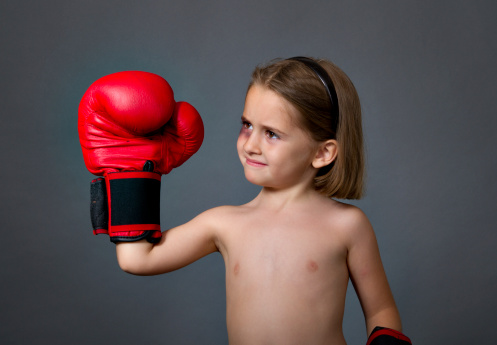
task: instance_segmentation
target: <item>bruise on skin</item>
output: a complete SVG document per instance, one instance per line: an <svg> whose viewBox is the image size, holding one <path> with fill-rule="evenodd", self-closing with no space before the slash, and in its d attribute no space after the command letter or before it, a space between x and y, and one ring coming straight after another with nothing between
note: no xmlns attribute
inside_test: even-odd
<svg viewBox="0 0 497 345"><path fill-rule="evenodd" d="M233 272L235 276L238 275L239 271L240 271L240 267L239 263L236 263L233 269Z"/></svg>
<svg viewBox="0 0 497 345"><path fill-rule="evenodd" d="M307 264L307 269L311 272L315 272L319 269L319 265L314 261L313 260L309 260Z"/></svg>

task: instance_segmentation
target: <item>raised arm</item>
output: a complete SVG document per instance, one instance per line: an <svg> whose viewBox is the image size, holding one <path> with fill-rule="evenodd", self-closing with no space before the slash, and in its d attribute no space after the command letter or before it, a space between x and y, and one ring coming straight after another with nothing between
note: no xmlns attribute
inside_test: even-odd
<svg viewBox="0 0 497 345"><path fill-rule="evenodd" d="M351 279L361 304L366 322L367 334L380 334L372 331L378 331L377 327L386 328L390 334L385 336L393 336L398 333L402 337L402 329L401 320L381 261L380 254L376 238L372 227L369 221L362 211L355 209L351 213L350 222L351 220L349 243L348 259L347 260ZM410 342L402 342L401 344L410 344ZM377 340L376 344L383 344Z"/></svg>
<svg viewBox="0 0 497 345"><path fill-rule="evenodd" d="M213 209L203 213L187 223L164 232L159 243L153 244L145 240L137 242L121 242L116 245L117 258L120 266L123 270L129 273L139 275L154 275L169 272L185 266L213 252L217 251L218 234L216 225L219 223L220 209Z"/></svg>

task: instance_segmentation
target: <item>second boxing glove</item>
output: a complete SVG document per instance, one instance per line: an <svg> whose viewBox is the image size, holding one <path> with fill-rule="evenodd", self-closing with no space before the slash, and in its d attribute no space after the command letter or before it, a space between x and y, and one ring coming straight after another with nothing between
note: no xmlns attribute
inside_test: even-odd
<svg viewBox="0 0 497 345"><path fill-rule="evenodd" d="M411 340L401 332L389 328L381 327L375 327L371 333L369 337L366 345L412 345Z"/></svg>

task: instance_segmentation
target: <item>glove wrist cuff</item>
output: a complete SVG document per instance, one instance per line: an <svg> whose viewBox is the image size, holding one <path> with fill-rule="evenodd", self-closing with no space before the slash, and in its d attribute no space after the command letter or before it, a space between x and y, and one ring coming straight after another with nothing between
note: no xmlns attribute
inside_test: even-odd
<svg viewBox="0 0 497 345"><path fill-rule="evenodd" d="M412 344L410 339L402 333L398 331L389 328L381 327L375 327L368 339L367 344L365 345L410 345Z"/></svg>
<svg viewBox="0 0 497 345"><path fill-rule="evenodd" d="M109 235L112 239L121 241L125 239L119 233L126 233L125 237L127 241L132 241L140 239L135 237L142 237L142 231L160 231L160 197L161 175L153 172L137 171L125 172L110 173L106 175L107 183L108 206L109 212ZM141 232L136 236L132 236L130 232Z"/></svg>
<svg viewBox="0 0 497 345"><path fill-rule="evenodd" d="M94 234L108 234L112 242L130 242L145 239L152 243L158 242L161 238L160 223L160 199L161 175L153 172L143 171L133 171L129 172L118 172L106 174L104 178L93 180L91 186L91 216Z"/></svg>

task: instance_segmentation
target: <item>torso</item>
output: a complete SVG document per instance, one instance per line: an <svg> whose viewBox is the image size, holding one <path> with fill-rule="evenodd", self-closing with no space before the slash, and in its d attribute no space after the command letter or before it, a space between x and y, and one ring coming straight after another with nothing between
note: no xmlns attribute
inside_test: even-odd
<svg viewBox="0 0 497 345"><path fill-rule="evenodd" d="M227 323L230 345L249 344L346 344L342 332L342 321L348 280L346 235L340 224L340 217L335 217L344 206L334 201L330 200L319 207L312 205L303 209L287 209L278 213L273 213L250 204L237 207L224 207L221 212L223 216L219 226L218 247L226 264Z"/></svg>

